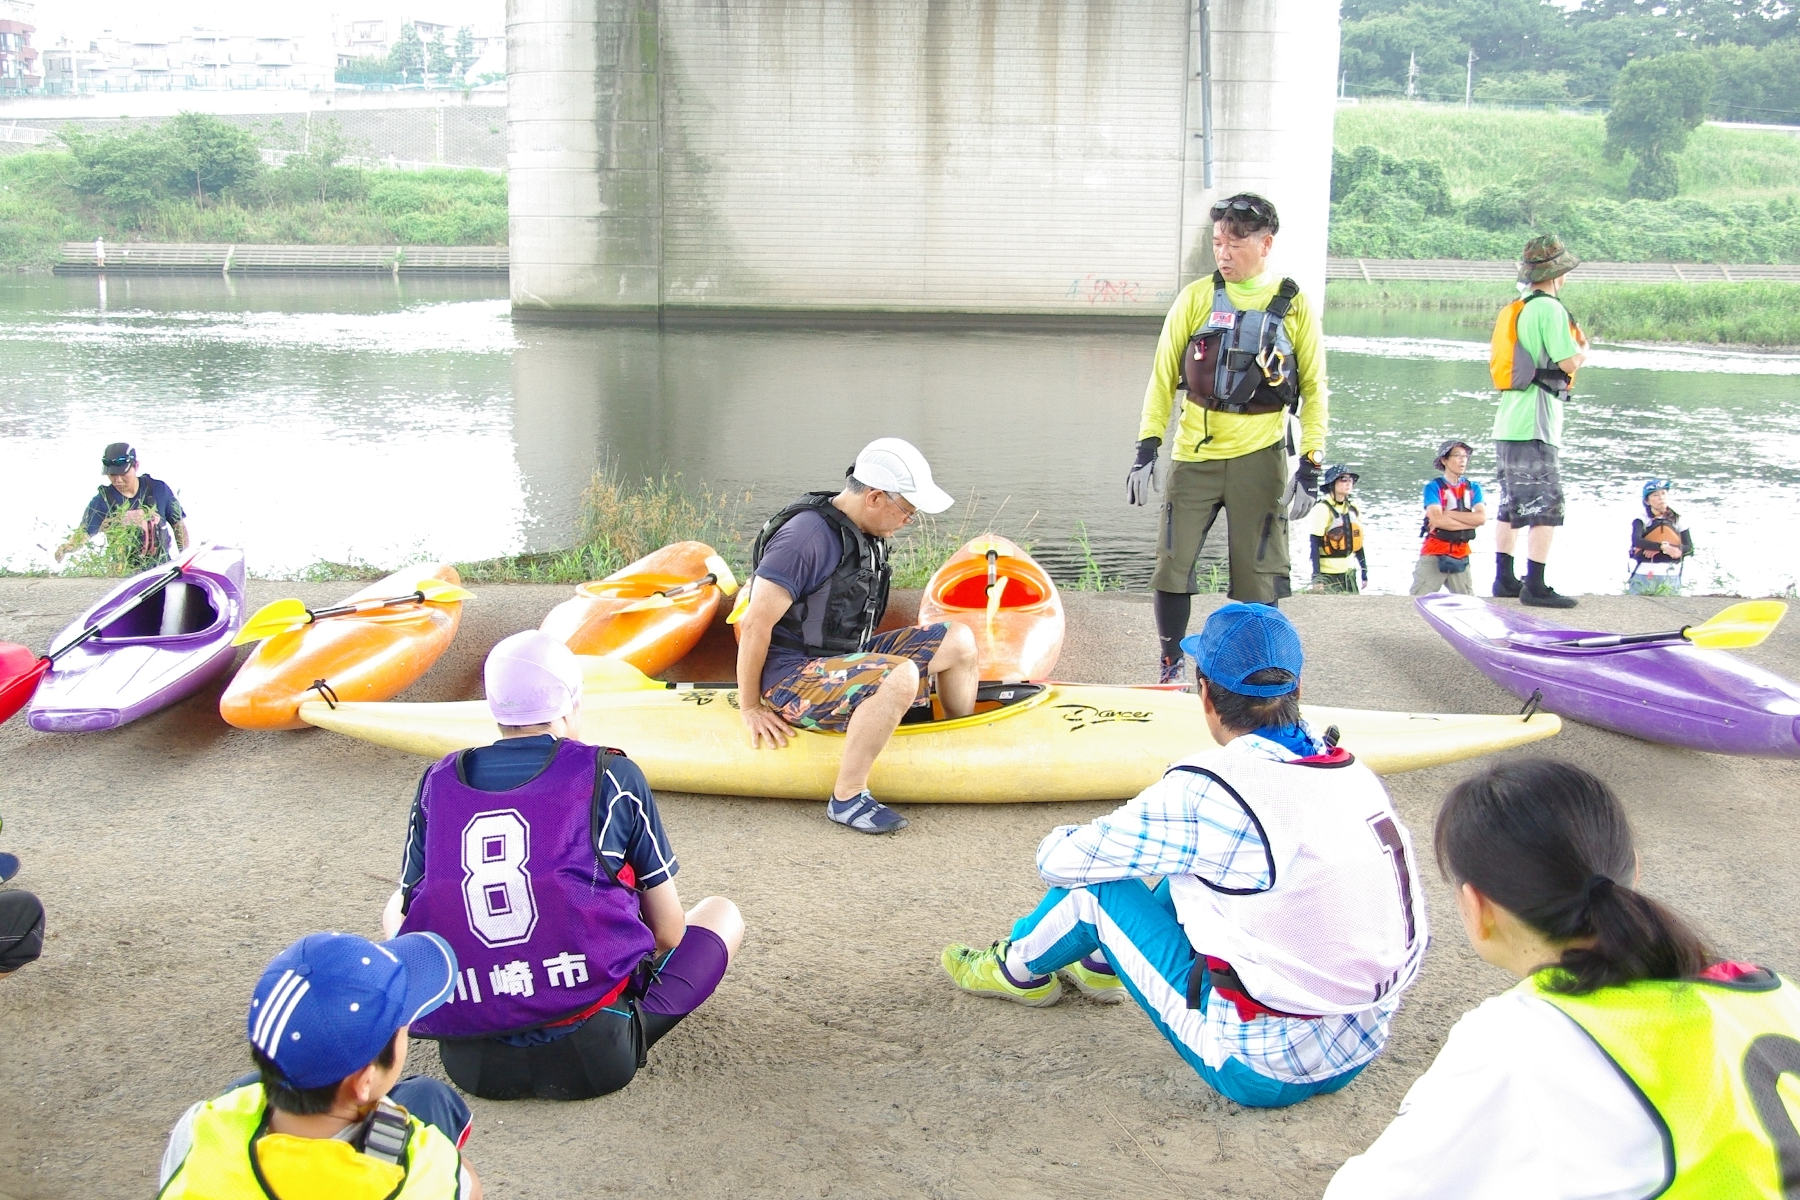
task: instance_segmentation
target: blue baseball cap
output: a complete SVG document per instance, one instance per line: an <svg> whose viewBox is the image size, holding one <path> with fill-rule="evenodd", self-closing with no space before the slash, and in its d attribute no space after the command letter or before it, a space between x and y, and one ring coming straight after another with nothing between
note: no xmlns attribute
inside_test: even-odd
<svg viewBox="0 0 1800 1200"><path fill-rule="evenodd" d="M1303 652L1299 637L1290 620L1277 609L1266 605L1231 602L1212 612L1200 633L1183 639L1180 647L1194 659L1198 673L1228 691L1243 695L1266 698L1288 694L1296 689L1303 665ZM1278 668L1289 672L1294 678L1286 683L1256 684L1245 682L1250 675L1267 668Z"/></svg>
<svg viewBox="0 0 1800 1200"><path fill-rule="evenodd" d="M454 951L440 936L413 932L380 944L350 933L320 932L301 939L283 950L265 969L254 990L247 1021L249 1039L296 1089L310 1089L334 1084L369 1066L400 1028L431 1012L451 997L457 968Z"/></svg>

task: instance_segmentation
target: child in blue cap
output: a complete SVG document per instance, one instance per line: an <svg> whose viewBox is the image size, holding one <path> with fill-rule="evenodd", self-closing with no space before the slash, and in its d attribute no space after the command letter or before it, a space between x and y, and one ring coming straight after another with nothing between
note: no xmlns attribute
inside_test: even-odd
<svg viewBox="0 0 1800 1200"><path fill-rule="evenodd" d="M1344 1087L1383 1049L1399 998L1415 977L1428 941L1424 905L1410 841L1380 780L1348 752L1317 737L1299 714L1299 681L1304 659L1296 630L1283 614L1269 606L1229 603L1212 614L1201 633L1181 642L1195 663L1205 722L1214 744L1177 764L1127 804L1087 824L1054 828L1038 848L1037 867L1049 890L1036 909L985 950L955 943L944 950L941 965L961 989L1040 1008L1060 999L1059 972L1090 998L1111 1002L1130 996L1203 1080L1224 1096L1245 1106L1280 1107Z"/></svg>
<svg viewBox="0 0 1800 1200"><path fill-rule="evenodd" d="M403 1077L410 1024L443 1004L452 994L458 965L449 945L433 934L414 933L378 944L356 935L326 932L309 935L287 948L266 967L254 990L246 1027L258 1073L237 1080L221 1097L192 1106L173 1130L162 1164L159 1200L259 1200L267 1196L331 1196L336 1200L480 1200L480 1182L459 1152L471 1122L468 1106L445 1083L420 1076Z"/></svg>

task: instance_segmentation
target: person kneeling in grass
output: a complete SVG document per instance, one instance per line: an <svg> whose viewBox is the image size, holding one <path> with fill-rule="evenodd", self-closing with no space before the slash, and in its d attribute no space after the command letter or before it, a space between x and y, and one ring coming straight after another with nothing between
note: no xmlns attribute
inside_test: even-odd
<svg viewBox="0 0 1800 1200"><path fill-rule="evenodd" d="M354 935L327 932L310 935L288 947L265 968L254 990L246 1024L257 1073L241 1078L219 1098L193 1105L174 1128L162 1161L159 1200L256 1200L267 1197L329 1197L336 1200L481 1200L480 1181L459 1152L472 1124L469 1108L446 1084L421 1076L404 1077L409 1026L451 997L458 966L449 945L431 935L409 935L379 944Z"/></svg>
<svg viewBox="0 0 1800 1200"><path fill-rule="evenodd" d="M1578 767L1543 758L1507 761L1456 785L1439 810L1434 839L1439 867L1455 889L1464 931L1479 958L1523 982L1460 1017L1430 1068L1410 1088L1393 1122L1367 1151L1343 1164L1326 1191L1326 1200L1478 1200L1685 1197L1781 1198L1793 1195L1800 1146L1791 1076L1800 1073L1800 993L1790 981L1763 967L1717 959L1683 918L1638 890L1639 861L1625 809L1604 782Z"/></svg>
<svg viewBox="0 0 1800 1200"><path fill-rule="evenodd" d="M1424 904L1408 837L1379 778L1348 753L1319 739L1299 716L1302 647L1293 625L1274 607L1233 603L1220 608L1181 648L1194 658L1207 728L1217 746L1176 764L1132 801L1090 824L1055 828L1038 849L1038 870L1050 889L1038 907L986 950L951 944L942 954L942 966L962 990L1040 1008L1060 997L1059 971L1096 1000L1134 999L1202 1079L1225 1097L1247 1106L1280 1107L1344 1087L1382 1050L1401 995L1416 977L1428 940Z"/></svg>

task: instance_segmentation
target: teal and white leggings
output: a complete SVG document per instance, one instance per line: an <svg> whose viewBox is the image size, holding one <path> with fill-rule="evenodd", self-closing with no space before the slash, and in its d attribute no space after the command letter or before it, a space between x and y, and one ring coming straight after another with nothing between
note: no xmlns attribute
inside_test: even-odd
<svg viewBox="0 0 1800 1200"><path fill-rule="evenodd" d="M1209 976L1202 984L1202 1008L1187 1007L1187 987L1197 954L1175 914L1166 878L1150 888L1145 880L1129 879L1068 889L1052 888L1034 911L1014 924L1011 941L1032 973L1043 977L1101 951L1134 999L1181 1056L1215 1091L1245 1107L1287 1107L1311 1096L1340 1090L1359 1074L1366 1062L1341 1073L1313 1082L1288 1082L1258 1072L1234 1052L1238 1047L1220 1036L1231 1028L1208 1018L1207 1007L1214 1003ZM1262 1018L1252 1023L1272 1038L1283 1038L1287 1026L1314 1026L1308 1033L1323 1033L1316 1022Z"/></svg>

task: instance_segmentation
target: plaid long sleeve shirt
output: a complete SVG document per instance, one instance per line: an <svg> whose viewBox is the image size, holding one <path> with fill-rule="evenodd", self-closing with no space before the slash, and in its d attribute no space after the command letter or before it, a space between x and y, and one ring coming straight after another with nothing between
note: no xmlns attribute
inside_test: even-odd
<svg viewBox="0 0 1800 1200"><path fill-rule="evenodd" d="M1192 875L1213 886L1234 889L1268 889L1271 885L1269 862L1261 833L1249 812L1211 778L1191 771L1170 772L1113 812L1084 825L1057 827L1043 840L1038 851L1038 869L1046 885L1067 888L1123 879ZM1246 1022L1231 1003L1207 1004L1205 1056L1216 1069L1227 1056L1241 1059L1260 1074L1290 1082L1315 1082L1371 1062L1386 1042L1388 1025L1400 1002L1397 993L1360 1012L1309 1019L1260 1016ZM1289 762L1301 756L1270 739L1248 734L1228 742L1225 751Z"/></svg>

